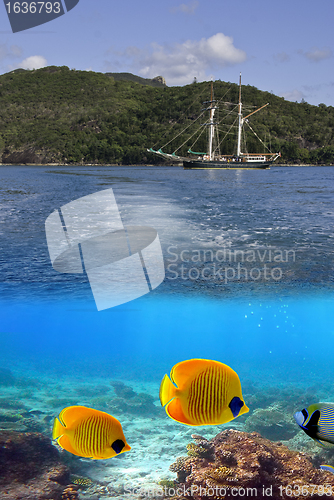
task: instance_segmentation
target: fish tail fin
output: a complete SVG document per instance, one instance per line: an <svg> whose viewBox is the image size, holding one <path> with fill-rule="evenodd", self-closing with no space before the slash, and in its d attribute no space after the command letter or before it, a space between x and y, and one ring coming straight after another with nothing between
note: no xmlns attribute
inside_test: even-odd
<svg viewBox="0 0 334 500"><path fill-rule="evenodd" d="M334 443L326 441L324 441L320 438L313 438L316 443L322 448L333 449L333 447Z"/></svg>
<svg viewBox="0 0 334 500"><path fill-rule="evenodd" d="M65 433L65 429L66 429L60 422L57 417L56 419L55 417L52 434L52 439L54 440L58 438Z"/></svg>
<svg viewBox="0 0 334 500"><path fill-rule="evenodd" d="M159 395L160 401L162 406L164 406L176 396L176 392L177 390L176 388L171 381L167 374L165 374L162 380L160 387Z"/></svg>

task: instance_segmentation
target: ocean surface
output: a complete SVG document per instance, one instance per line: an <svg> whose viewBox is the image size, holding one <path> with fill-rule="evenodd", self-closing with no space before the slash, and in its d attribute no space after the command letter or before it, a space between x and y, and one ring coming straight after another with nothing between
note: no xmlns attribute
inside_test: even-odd
<svg viewBox="0 0 334 500"><path fill-rule="evenodd" d="M112 381L119 380L140 392L149 392L154 401L154 411L160 412L162 434L181 435L181 425L170 420L159 405L158 392L161 379L177 362L195 357L215 359L232 367L238 374L252 412L264 393L270 404L278 401L283 412L289 394L289 412L300 410L300 401L311 404L314 398L334 401L334 268L333 264L334 196L334 167L274 167L269 170L190 171L175 167L60 167L0 166L0 172L0 369L8 369L22 384L2 394L20 401L28 409L36 408L53 418L64 406L82 404L107 411L112 407L100 398L110 390ZM164 257L165 279L155 290L135 300L98 312L86 274L63 274L54 270L51 264L45 233L45 221L53 211L74 200L109 188L113 190L123 224L151 226L158 232ZM125 429L131 434L134 419L121 408L117 417L126 421ZM164 475L170 457L166 455L165 462L158 469ZM170 455L182 454L180 447L174 450L169 447ZM275 401L273 387L280 391ZM163 454L157 451L155 461Z"/></svg>

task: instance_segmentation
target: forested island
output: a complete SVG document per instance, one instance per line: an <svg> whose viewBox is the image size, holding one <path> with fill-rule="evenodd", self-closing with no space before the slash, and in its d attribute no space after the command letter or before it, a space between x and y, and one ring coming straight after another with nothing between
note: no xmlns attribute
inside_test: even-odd
<svg viewBox="0 0 334 500"><path fill-rule="evenodd" d="M0 76L0 157L3 164L110 164L121 165L144 164L164 164L162 159L146 151L150 146L159 147L168 140L163 139L180 131L196 117L201 108L200 100L196 99L201 93L204 101L210 96L204 94L209 83L194 83L180 87L167 87L162 76L151 80L126 73L101 73L71 70L66 67L53 66L37 70L17 70ZM269 102L269 106L252 117L251 121L258 135L269 143L272 151L281 151L280 164L300 164L323 165L334 164L334 107L323 104L314 107L306 102L294 103L248 85L242 87L243 102L251 106L259 107ZM238 102L238 85L217 80L214 84L216 100L222 98L228 93L228 100ZM234 142L231 138L227 144L225 154L233 154ZM260 150L257 144L252 144L252 138L248 146L249 152Z"/></svg>

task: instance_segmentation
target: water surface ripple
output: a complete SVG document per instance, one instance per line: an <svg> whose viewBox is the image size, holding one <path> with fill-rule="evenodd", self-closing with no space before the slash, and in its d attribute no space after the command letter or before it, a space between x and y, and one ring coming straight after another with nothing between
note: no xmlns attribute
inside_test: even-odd
<svg viewBox="0 0 334 500"><path fill-rule="evenodd" d="M125 225L149 225L158 230L165 258L166 280L155 293L185 293L200 292L218 295L250 294L255 291L281 293L295 293L306 288L323 289L331 288L333 284L334 167L274 167L269 170L233 170L191 171L176 167L62 167L0 166L0 230L1 238L0 271L1 293L3 297L26 299L36 296L88 296L90 290L85 276L60 274L54 271L50 263L45 237L44 226L45 220L52 211L77 198L112 187ZM263 265L267 266L267 276L263 272Z"/></svg>

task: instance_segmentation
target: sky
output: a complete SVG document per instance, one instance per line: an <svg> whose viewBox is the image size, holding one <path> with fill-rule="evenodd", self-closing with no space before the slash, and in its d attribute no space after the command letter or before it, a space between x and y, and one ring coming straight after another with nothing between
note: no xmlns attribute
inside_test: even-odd
<svg viewBox="0 0 334 500"><path fill-rule="evenodd" d="M16 33L12 33L5 6L6 0L0 8L0 75L17 68L34 69L49 65L66 66L72 69L102 72L129 72L147 78L163 76L168 86L185 85L194 81L221 80L237 83L241 71L242 82L297 102L303 100L315 105L323 103L334 107L334 36L333 32L334 0L140 0L82 0L69 12L43 25Z"/></svg>

